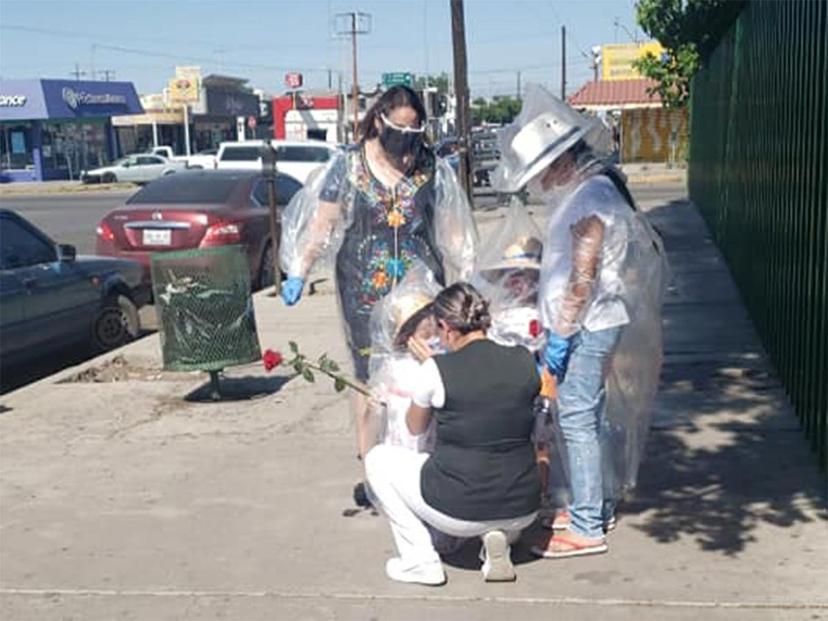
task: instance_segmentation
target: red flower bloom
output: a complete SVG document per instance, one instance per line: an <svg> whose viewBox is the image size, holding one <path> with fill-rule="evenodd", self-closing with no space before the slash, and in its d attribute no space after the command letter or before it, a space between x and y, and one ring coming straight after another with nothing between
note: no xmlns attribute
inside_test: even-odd
<svg viewBox="0 0 828 621"><path fill-rule="evenodd" d="M262 359L264 367L267 372L271 371L282 364L284 358L280 352L267 349L263 354Z"/></svg>
<svg viewBox="0 0 828 621"><path fill-rule="evenodd" d="M529 333L532 338L535 338L539 336L541 332L540 322L536 319L532 319L529 324Z"/></svg>

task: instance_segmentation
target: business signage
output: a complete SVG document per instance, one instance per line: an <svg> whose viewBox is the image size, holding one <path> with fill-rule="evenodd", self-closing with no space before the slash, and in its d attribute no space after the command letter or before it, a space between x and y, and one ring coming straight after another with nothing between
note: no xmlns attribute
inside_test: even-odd
<svg viewBox="0 0 828 621"><path fill-rule="evenodd" d="M20 107L25 106L27 100L27 96L22 94L4 95L0 94L0 107Z"/></svg>
<svg viewBox="0 0 828 621"><path fill-rule="evenodd" d="M127 101L125 96L121 94L111 93L92 94L83 90L76 90L70 87L64 87L61 92L61 96L63 100L70 109L76 110L81 106L114 105L112 104L125 105Z"/></svg>
<svg viewBox="0 0 828 621"><path fill-rule="evenodd" d="M259 112L259 99L256 95L249 93L233 91L228 91L206 88L207 113L211 115L231 116L236 117L258 116Z"/></svg>
<svg viewBox="0 0 828 621"><path fill-rule="evenodd" d="M41 80L42 87L49 118L103 117L128 114L143 114L144 110L132 84L127 82L79 81L62 80Z"/></svg>
<svg viewBox="0 0 828 621"><path fill-rule="evenodd" d="M168 85L169 91L169 95L171 103L182 104L187 104L199 101L200 92L198 80L191 77L182 78L178 77L170 80Z"/></svg>
<svg viewBox="0 0 828 621"><path fill-rule="evenodd" d="M633 66L633 62L650 52L658 58L666 50L656 41L641 43L619 44L609 44L601 46L601 63L602 67L601 78L608 81L617 80L642 79L641 75Z"/></svg>
<svg viewBox="0 0 828 621"><path fill-rule="evenodd" d="M285 83L286 87L293 89L300 88L303 84L303 74L295 72L290 72L285 75Z"/></svg>

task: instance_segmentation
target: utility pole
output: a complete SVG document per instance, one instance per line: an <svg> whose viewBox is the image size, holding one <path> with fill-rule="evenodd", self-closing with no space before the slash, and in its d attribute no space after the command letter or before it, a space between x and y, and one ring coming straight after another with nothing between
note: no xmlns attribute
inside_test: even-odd
<svg viewBox="0 0 828 621"><path fill-rule="evenodd" d="M78 62L75 62L75 70L69 73L69 75L71 75L75 77L76 81L79 81L81 77L86 75L86 72L80 70L80 66Z"/></svg>
<svg viewBox="0 0 828 621"><path fill-rule="evenodd" d="M329 67L327 70L328 86L328 91L332 90L332 71Z"/></svg>
<svg viewBox="0 0 828 621"><path fill-rule="evenodd" d="M109 82L110 78L114 78L115 74L115 70L106 69L102 69L104 70L99 70L98 73L103 75L103 77L104 81Z"/></svg>
<svg viewBox="0 0 828 621"><path fill-rule="evenodd" d="M516 90L517 96L517 101L521 101L522 96L521 79L521 72L519 69L517 72L517 86Z"/></svg>
<svg viewBox="0 0 828 621"><path fill-rule="evenodd" d="M566 102L566 30L565 26L561 26L561 48L562 52L561 63L561 100Z"/></svg>
<svg viewBox="0 0 828 621"><path fill-rule="evenodd" d="M463 0L450 0L452 27L452 34L454 69L454 84L456 103L457 128L459 147L459 173L460 181L467 194L469 201L473 204L472 184L470 183L471 165L470 151L471 143L470 137L469 96L465 33Z"/></svg>
<svg viewBox="0 0 828 621"><path fill-rule="evenodd" d="M351 36L352 50L352 72L353 70L352 101L354 118L353 139L356 141L358 131L359 119L359 93L357 59L357 35L362 34L369 34L371 26L371 18L370 14L358 12L341 13L336 16L338 21L337 34L343 35L347 34Z"/></svg>

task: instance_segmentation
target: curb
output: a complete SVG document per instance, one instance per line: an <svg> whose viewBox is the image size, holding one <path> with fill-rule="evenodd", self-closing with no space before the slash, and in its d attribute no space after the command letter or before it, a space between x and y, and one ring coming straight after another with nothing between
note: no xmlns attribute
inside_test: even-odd
<svg viewBox="0 0 828 621"><path fill-rule="evenodd" d="M29 197L46 195L67 194L75 194L134 191L138 186L131 183L95 184L86 185L78 183L71 185L61 185L54 187L49 187L47 184L39 187L27 186L29 187L12 187L16 184L11 184L8 186L0 186L0 198L11 197Z"/></svg>

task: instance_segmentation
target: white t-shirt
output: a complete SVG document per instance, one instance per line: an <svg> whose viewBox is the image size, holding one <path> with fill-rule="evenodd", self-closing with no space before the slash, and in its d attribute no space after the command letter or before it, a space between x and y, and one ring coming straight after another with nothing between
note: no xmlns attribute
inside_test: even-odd
<svg viewBox="0 0 828 621"><path fill-rule="evenodd" d="M428 359L420 365L416 373L412 375L415 385L412 395L413 402L420 407L425 408L442 408L445 403L445 389L439 369L433 357Z"/></svg>
<svg viewBox="0 0 828 621"><path fill-rule="evenodd" d="M416 452L429 452L433 447L434 432L433 425L421 435L414 435L408 429L406 421L407 412L415 393L419 388L418 381L421 365L410 355L388 358L379 374L382 378L379 388L386 406L386 423L383 443L408 448Z"/></svg>
<svg viewBox="0 0 828 621"><path fill-rule="evenodd" d="M605 227L601 262L591 301L584 315L583 324L589 331L596 331L630 323L623 299L624 287L621 275L629 238L629 221L633 214L629 205L610 179L603 175L595 175L582 182L549 218L543 252L541 274L541 317L546 328L554 326L559 306L566 293L572 267L573 240L571 230L576 223L593 215L599 217Z"/></svg>

